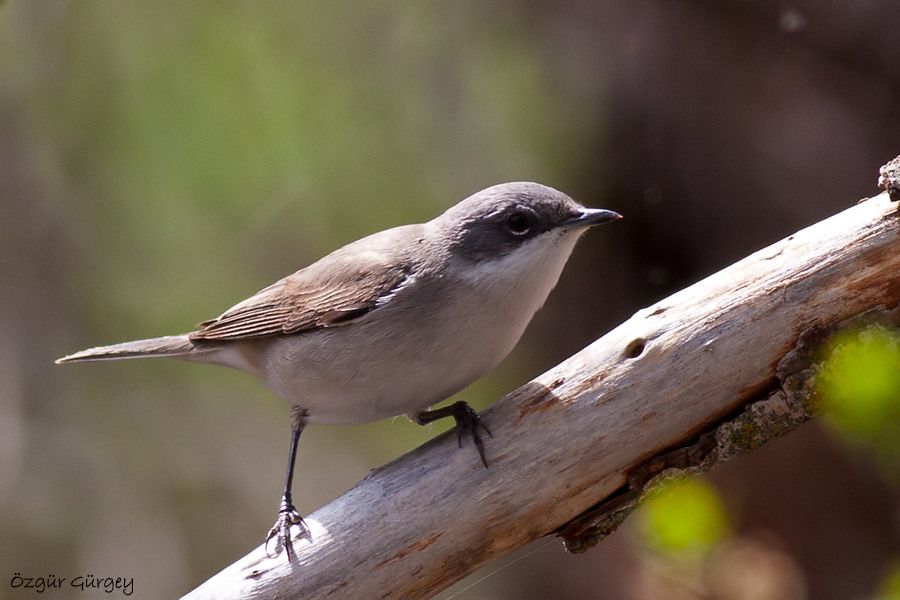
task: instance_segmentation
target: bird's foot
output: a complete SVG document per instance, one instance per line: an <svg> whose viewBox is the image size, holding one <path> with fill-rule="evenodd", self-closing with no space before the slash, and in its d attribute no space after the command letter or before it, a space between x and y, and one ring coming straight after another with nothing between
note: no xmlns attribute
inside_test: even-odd
<svg viewBox="0 0 900 600"><path fill-rule="evenodd" d="M489 468L485 455L485 446L479 431L481 428L488 436L493 437L487 426L483 423L475 410L467 403L463 401L458 401L450 406L451 410L451 415L455 418L458 440L458 446L461 447L464 434L468 434L471 438L479 454L481 460L485 468Z"/></svg>
<svg viewBox="0 0 900 600"><path fill-rule="evenodd" d="M309 538L310 533L307 525L288 498L282 498L281 503L275 523L266 535L264 549L268 552L268 544L274 537L276 541L276 554L281 547L286 551L288 559L290 562L296 557L293 547L291 537L291 528L298 525L301 530L301 537Z"/></svg>
<svg viewBox="0 0 900 600"><path fill-rule="evenodd" d="M410 417L418 424L425 425L441 418L450 417L455 419L459 445L461 448L463 435L467 434L471 437L483 464L487 469L488 465L485 456L485 446L479 431L479 428L492 437L490 430L485 426L476 412L470 405L463 401L457 401L450 405L432 410L418 412Z"/></svg>

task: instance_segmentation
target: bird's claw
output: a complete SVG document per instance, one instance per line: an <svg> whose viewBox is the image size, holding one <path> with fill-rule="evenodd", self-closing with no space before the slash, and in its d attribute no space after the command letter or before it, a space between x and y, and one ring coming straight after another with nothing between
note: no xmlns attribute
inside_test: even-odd
<svg viewBox="0 0 900 600"><path fill-rule="evenodd" d="M289 500L283 499L277 517L274 524L267 534L264 541L264 548L268 553L268 544L274 537L276 540L276 554L280 546L285 550L289 561L292 561L296 555L293 548L291 537L291 528L298 525L301 530L301 537L309 537L309 529L302 517L297 511Z"/></svg>
<svg viewBox="0 0 900 600"><path fill-rule="evenodd" d="M458 441L458 446L461 447L463 435L467 434L471 437L485 468L489 468L486 460L484 443L479 431L482 428L489 437L493 437L491 432L488 428L482 421L477 413L471 406L464 402L460 402L454 405L455 409L453 415L456 422Z"/></svg>
<svg viewBox="0 0 900 600"><path fill-rule="evenodd" d="M488 436L493 437L491 432L473 408L464 401L457 401L449 405L437 409L418 412L410 418L421 425L425 425L438 419L452 416L455 420L459 448L461 447L463 435L467 434L471 437L480 457L482 463L486 469L488 465L485 455L485 445L478 429L483 429Z"/></svg>

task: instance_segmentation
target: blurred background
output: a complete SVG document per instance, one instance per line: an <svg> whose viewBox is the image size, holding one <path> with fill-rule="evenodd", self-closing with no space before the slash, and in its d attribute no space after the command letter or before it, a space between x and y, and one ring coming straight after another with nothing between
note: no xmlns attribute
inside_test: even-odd
<svg viewBox="0 0 900 600"><path fill-rule="evenodd" d="M180 332L348 241L386 227L430 218L472 192L497 182L528 178L558 187L588 205L616 209L628 218L583 239L554 293L508 361L461 396L481 408L573 353L640 308L874 192L878 166L900 153L900 6L893 0L777 2L773 0L556 0L552 2L357 3L92 0L0 1L0 568L0 597L7 597L11 574L134 576L136 597L165 598L186 592L260 543L277 510L288 440L287 406L247 376L226 369L159 360L56 367L52 359L87 346ZM823 420L654 500L605 542L584 555L567 555L558 539L544 540L481 570L441 595L443 599L594 598L864 599L900 597L900 495L897 397L861 421ZM309 428L301 441L295 499L304 515L349 488L368 471L436 435L444 426L421 428L400 418L363 426Z"/></svg>

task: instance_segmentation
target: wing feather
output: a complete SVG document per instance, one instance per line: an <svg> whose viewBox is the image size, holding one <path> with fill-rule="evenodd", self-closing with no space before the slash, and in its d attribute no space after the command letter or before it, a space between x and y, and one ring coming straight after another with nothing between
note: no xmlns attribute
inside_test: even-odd
<svg viewBox="0 0 900 600"><path fill-rule="evenodd" d="M409 264L386 264L381 256L381 260L355 261L362 264L351 265L335 277L333 270L320 268L318 262L271 285L212 320L203 322L189 336L191 340L228 341L297 333L320 328L345 325L384 305L410 278L412 270Z"/></svg>

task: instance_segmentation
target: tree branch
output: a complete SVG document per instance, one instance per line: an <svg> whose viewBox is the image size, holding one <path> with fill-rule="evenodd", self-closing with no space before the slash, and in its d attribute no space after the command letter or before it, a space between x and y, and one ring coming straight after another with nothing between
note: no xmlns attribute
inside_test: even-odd
<svg viewBox="0 0 900 600"><path fill-rule="evenodd" d="M564 362L494 404L482 416L493 434L486 448L491 468L485 470L472 449L457 450L455 433L449 432L370 474L349 491L308 517L313 541L296 540L297 560L289 564L284 555L266 556L261 546L203 584L185 598L423 598L433 595L479 567L542 536L558 532L572 551L582 551L610 532L631 510L645 485L672 469L702 470L762 444L811 418L815 404L814 367L809 350L823 333L866 313L898 321L900 294L900 212L886 192L793 235L644 310Z"/></svg>

